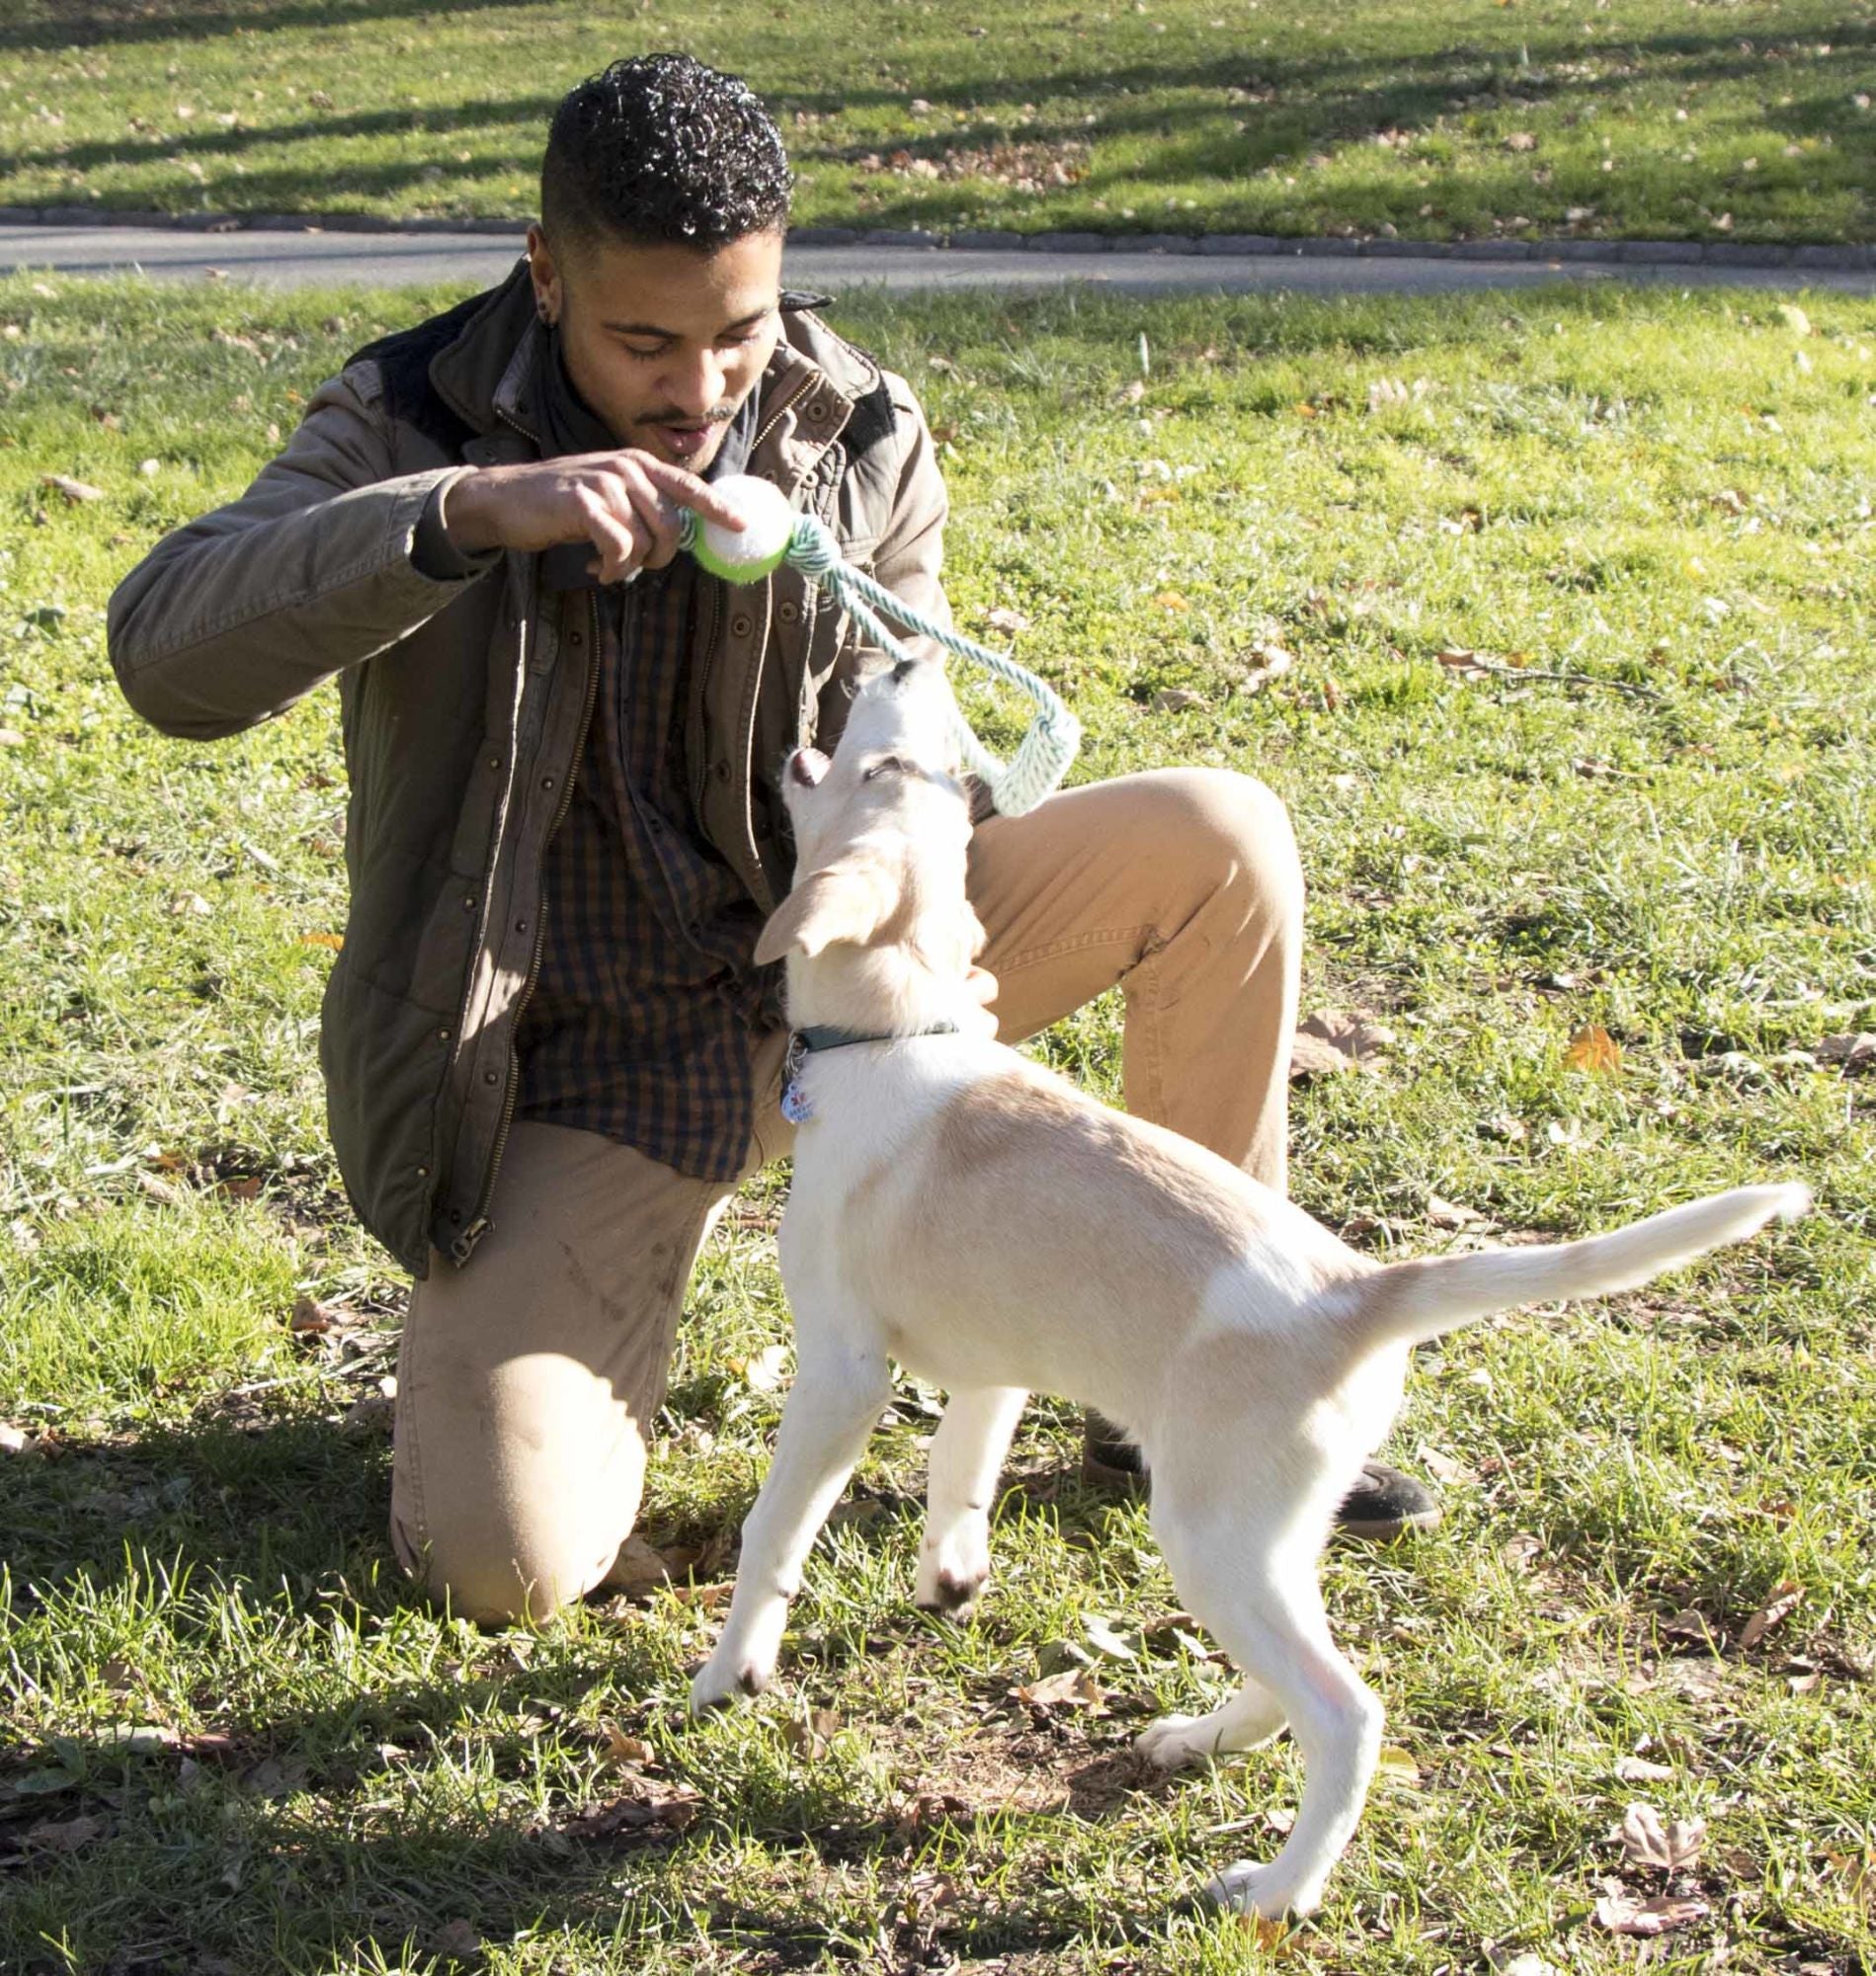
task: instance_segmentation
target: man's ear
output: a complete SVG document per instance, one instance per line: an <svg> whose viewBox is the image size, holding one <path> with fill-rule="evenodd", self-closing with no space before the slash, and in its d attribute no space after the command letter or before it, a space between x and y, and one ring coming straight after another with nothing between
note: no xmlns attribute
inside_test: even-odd
<svg viewBox="0 0 1876 1976"><path fill-rule="evenodd" d="M766 964L797 950L812 958L836 943L866 944L893 915L898 904L898 888L892 872L876 859L855 860L811 873L796 884L763 930L755 949L755 960Z"/></svg>

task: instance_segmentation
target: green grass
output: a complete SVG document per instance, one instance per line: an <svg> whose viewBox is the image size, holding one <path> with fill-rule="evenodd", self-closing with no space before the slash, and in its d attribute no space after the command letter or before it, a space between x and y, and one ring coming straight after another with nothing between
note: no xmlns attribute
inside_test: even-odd
<svg viewBox="0 0 1876 1976"><path fill-rule="evenodd" d="M555 0L494 0L427 11L410 0L267 5L266 0L16 0L0 36L0 202L197 211L531 217L546 120L563 91L615 56L677 45L750 77L776 112L800 173L800 223L962 228L1379 233L1435 239L1545 235L1842 242L1874 238L1876 10L1868 0L1049 0L1017 13L976 0L644 0L620 13Z"/></svg>
<svg viewBox="0 0 1876 1976"><path fill-rule="evenodd" d="M1019 1436L994 1532L997 1580L972 1626L927 1621L908 1606L927 1397L909 1389L813 1562L776 1689L748 1711L687 1726L684 1670L708 1640L709 1602L584 1608L534 1633L479 1633L407 1605L387 1548L383 1400L402 1287L347 1220L323 1136L310 1033L343 895L335 846L343 792L332 696L228 745L197 750L142 731L119 701L101 648L110 583L159 532L237 490L340 355L444 295L262 295L0 282L0 1417L29 1447L0 1455L0 1968L35 1971L427 1969L468 1925L500 1972L882 1969L1440 1972L1527 1955L1590 1972L1638 1960L1592 1919L1630 1800L1708 1819L1703 1920L1665 1940L1657 1968L1867 1972L1876 1961L1867 1881L1847 1869L1876 1839L1872 1156L1875 1084L1802 1053L1872 1024L1874 308L1858 300L1578 291L1429 302L871 300L840 316L915 377L947 449L954 598L966 628L1006 606L1031 620L1016 649L1058 681L1089 726L1084 776L1192 760L1253 770L1290 800L1313 885L1306 1007L1361 1010L1396 1032L1380 1071L1298 1087L1295 1178L1304 1203L1368 1246L1440 1249L1437 1194L1515 1232L1585 1230L1749 1176L1810 1179L1818 1215L1633 1297L1496 1320L1422 1356L1395 1452L1445 1471L1446 1525L1404 1550L1328 1560L1335 1623L1389 1704L1393 1762L1317 1921L1272 1952L1191 1903L1218 1862L1272 1851L1299 1774L1288 1743L1205 1774L1155 1782L1126 1754L1144 1718L1215 1692L1223 1673L1170 1636L1101 1670L1109 1712L1044 1720L1007 1698L1106 1615L1133 1628L1173 1606L1141 1510L1080 1489L1074 1413L1040 1402ZM694 1291L649 1489L647 1530L722 1580L778 1404L730 1365L783 1331L767 1187L712 1246ZM1099 1005L1044 1045L1099 1090L1114 1088L1116 1012ZM1594 1022L1622 1045L1619 1076L1570 1068L1569 1038ZM1235 692L1253 647L1278 638L1297 663L1261 693ZM1754 1646L1741 1632L1788 1580L1804 1600ZM651 1744L649 1775L609 1759L608 1722ZM1437 656L1464 649L1528 677L1470 676ZM678 1816L621 1825L630 1798L677 1798ZM337 1313L323 1336L289 1329L303 1295ZM54 470L104 490L79 506L41 484Z"/></svg>

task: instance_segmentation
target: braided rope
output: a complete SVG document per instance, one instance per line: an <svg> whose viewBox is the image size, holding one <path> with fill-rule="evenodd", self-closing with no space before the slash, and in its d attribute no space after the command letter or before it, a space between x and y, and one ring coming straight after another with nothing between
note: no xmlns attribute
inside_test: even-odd
<svg viewBox="0 0 1876 1976"><path fill-rule="evenodd" d="M1048 684L1010 658L967 637L904 602L842 557L836 536L816 516L801 513L795 519L785 560L836 598L882 649L897 660L914 657L877 615L885 612L911 630L931 638L955 655L973 661L1026 697L1036 709L1014 757L1006 764L983 744L958 710L954 719L954 736L966 768L986 784L999 813L1016 816L1033 809L1058 787L1080 747L1081 724ZM684 512L681 540L690 548L698 526L695 515Z"/></svg>

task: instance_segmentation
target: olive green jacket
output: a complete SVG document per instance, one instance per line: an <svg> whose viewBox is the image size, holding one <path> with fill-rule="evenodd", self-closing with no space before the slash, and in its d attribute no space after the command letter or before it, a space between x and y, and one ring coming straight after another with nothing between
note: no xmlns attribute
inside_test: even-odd
<svg viewBox="0 0 1876 1976"><path fill-rule="evenodd" d="M499 554L463 579L437 580L412 563L413 533L435 489L465 469L537 457L534 369L542 349L525 263L500 287L361 353L313 397L291 442L238 500L169 535L118 585L109 610L110 658L129 703L163 732L199 740L233 734L277 713L336 676L350 783L346 852L352 898L344 945L326 989L321 1045L331 1135L351 1198L363 1221L414 1275L427 1275L433 1248L463 1264L480 1237L518 1088L515 1029L538 969L543 860L570 793L597 684L593 592L543 593L534 554ZM774 776L789 748L839 731L859 647L855 628L819 590L787 569L739 589L703 579L685 758L699 826L767 911L786 889L790 864ZM925 612L946 613L939 582L945 496L926 422L907 385L785 297L782 341L764 378L750 470L773 480L833 528L848 556Z"/></svg>

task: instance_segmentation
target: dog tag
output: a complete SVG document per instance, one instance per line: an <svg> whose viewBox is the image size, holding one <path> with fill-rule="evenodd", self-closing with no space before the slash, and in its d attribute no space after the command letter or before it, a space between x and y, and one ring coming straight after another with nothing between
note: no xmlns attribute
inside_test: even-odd
<svg viewBox="0 0 1876 1976"><path fill-rule="evenodd" d="M808 1121L814 1114L798 1080L791 1080L782 1093L779 1109L783 1117L792 1124L799 1125Z"/></svg>

